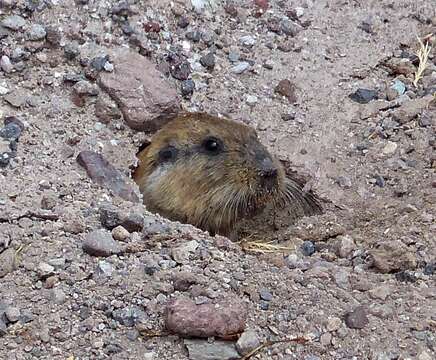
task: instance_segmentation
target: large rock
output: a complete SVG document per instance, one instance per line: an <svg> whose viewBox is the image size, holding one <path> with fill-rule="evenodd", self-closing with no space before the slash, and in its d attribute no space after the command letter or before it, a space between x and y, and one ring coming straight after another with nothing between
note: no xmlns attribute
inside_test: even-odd
<svg viewBox="0 0 436 360"><path fill-rule="evenodd" d="M396 121L402 125L407 123L417 118L429 105L432 100L433 96L428 94L427 96L420 98L408 100L403 102L400 108L395 109L392 114L392 119Z"/></svg>
<svg viewBox="0 0 436 360"><path fill-rule="evenodd" d="M180 106L176 91L170 84L163 79L161 73L157 71L154 64L144 57L128 49L122 48L110 53L110 59L114 66L114 72L101 72L99 82L100 87L107 92L118 105L124 116L126 123L133 129L147 131L155 131L161 127L180 111Z"/></svg>
<svg viewBox="0 0 436 360"><path fill-rule="evenodd" d="M223 338L240 333L244 330L247 314L247 310L242 302L235 300L229 300L214 304L206 304L196 305L192 300L185 298L179 298L171 301L168 305L166 311L166 326L169 331L185 337L194 337L207 338L215 336Z"/></svg>
<svg viewBox="0 0 436 360"><path fill-rule="evenodd" d="M12 248L8 248L0 254L0 278L4 277L5 276L16 268L16 254L14 249Z"/></svg>
<svg viewBox="0 0 436 360"><path fill-rule="evenodd" d="M99 208L100 220L102 225L106 228L110 230L114 229L119 226L121 226L129 232L139 232L143 229L144 225L144 218L140 210L136 209L132 207L132 211L127 211L123 208L119 208L111 204L103 203Z"/></svg>
<svg viewBox="0 0 436 360"><path fill-rule="evenodd" d="M367 315L367 311L365 307L363 306L359 306L352 311L346 314L345 318L345 322L348 327L354 329L363 329L369 322Z"/></svg>
<svg viewBox="0 0 436 360"><path fill-rule="evenodd" d="M410 270L416 268L417 262L416 255L411 252L401 241L387 241L380 244L377 248L372 250L369 254L372 256L373 262L374 267L383 273L388 273L398 271L406 270Z"/></svg>
<svg viewBox="0 0 436 360"><path fill-rule="evenodd" d="M97 184L110 190L114 194L127 201L134 202L139 202L139 198L135 193L134 188L127 182L126 177L104 158L102 155L95 152L86 150L80 152L77 158L77 162L86 170L89 177Z"/></svg>

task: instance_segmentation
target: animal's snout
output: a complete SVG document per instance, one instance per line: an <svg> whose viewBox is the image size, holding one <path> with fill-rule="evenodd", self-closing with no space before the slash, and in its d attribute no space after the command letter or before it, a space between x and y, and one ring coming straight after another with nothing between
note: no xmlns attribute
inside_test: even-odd
<svg viewBox="0 0 436 360"><path fill-rule="evenodd" d="M272 178L276 177L278 172L276 167L273 162L270 158L264 158L261 162L259 168L261 177L268 178Z"/></svg>
<svg viewBox="0 0 436 360"><path fill-rule="evenodd" d="M270 158L264 158L260 163L259 170L259 174L261 181L262 186L270 190L271 189L275 186L277 177L278 175L278 169Z"/></svg>

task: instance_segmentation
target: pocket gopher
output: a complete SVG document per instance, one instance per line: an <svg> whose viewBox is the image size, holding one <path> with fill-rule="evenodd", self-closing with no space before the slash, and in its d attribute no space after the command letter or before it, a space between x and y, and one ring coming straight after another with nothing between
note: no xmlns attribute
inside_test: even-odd
<svg viewBox="0 0 436 360"><path fill-rule="evenodd" d="M281 163L269 153L265 146L261 144L254 129L241 123L203 113L184 113L169 122L153 136L149 145L138 154L139 164L133 176L143 196L143 201L149 211L158 213L172 220L190 224L214 234L229 235L239 220L252 216L269 204L280 206L287 205L305 215L312 215L320 212L321 207L314 195L309 192L304 192L302 184L286 175L285 171Z"/></svg>

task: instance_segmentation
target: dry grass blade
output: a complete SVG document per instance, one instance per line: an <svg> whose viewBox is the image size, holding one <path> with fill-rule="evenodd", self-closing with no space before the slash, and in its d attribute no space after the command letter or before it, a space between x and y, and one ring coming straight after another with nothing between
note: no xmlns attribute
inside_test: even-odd
<svg viewBox="0 0 436 360"><path fill-rule="evenodd" d="M139 334L143 337L149 338L160 337L164 337L170 335L169 332L165 331L153 330L148 331L146 330L139 330Z"/></svg>
<svg viewBox="0 0 436 360"><path fill-rule="evenodd" d="M267 253L288 252L292 251L295 249L293 247L289 247L277 245L272 243L273 242L263 242L258 240L256 241L242 241L240 244L241 246L244 251L248 251L260 253Z"/></svg>
<svg viewBox="0 0 436 360"><path fill-rule="evenodd" d="M15 254L15 261L17 264L20 260L21 254L25 248L27 248L31 245L21 245L17 248L19 249L16 249Z"/></svg>
<svg viewBox="0 0 436 360"><path fill-rule="evenodd" d="M310 340L301 337L297 337L297 338L286 339L274 341L270 341L260 345L241 358L241 360L247 360L249 359L265 348L281 343L293 343L304 344L308 342Z"/></svg>
<svg viewBox="0 0 436 360"><path fill-rule="evenodd" d="M431 46L429 46L429 43L426 36L425 44L418 36L418 40L420 47L416 54L419 60L419 63L417 71L415 73L415 78L413 82L414 86L417 87L417 85L423 74L427 66L429 55L431 51Z"/></svg>

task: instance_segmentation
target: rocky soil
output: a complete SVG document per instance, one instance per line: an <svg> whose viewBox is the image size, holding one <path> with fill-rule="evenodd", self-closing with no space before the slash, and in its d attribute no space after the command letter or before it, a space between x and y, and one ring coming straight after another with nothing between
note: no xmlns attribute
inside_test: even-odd
<svg viewBox="0 0 436 360"><path fill-rule="evenodd" d="M409 359L428 360L436 358L435 218L436 214L436 134L436 12L432 0L319 0L268 1L142 0L0 0L0 359L289 359ZM224 115L253 126L269 149L310 181L308 185L326 201L325 214L294 221L286 209L273 218L265 214L241 231L243 241L234 243L220 236L213 237L191 226L175 223L146 212L130 176L136 162L135 153L148 142L149 135L181 109ZM420 62L418 36L430 49L426 68L414 85ZM270 253L255 241L276 245Z"/></svg>

